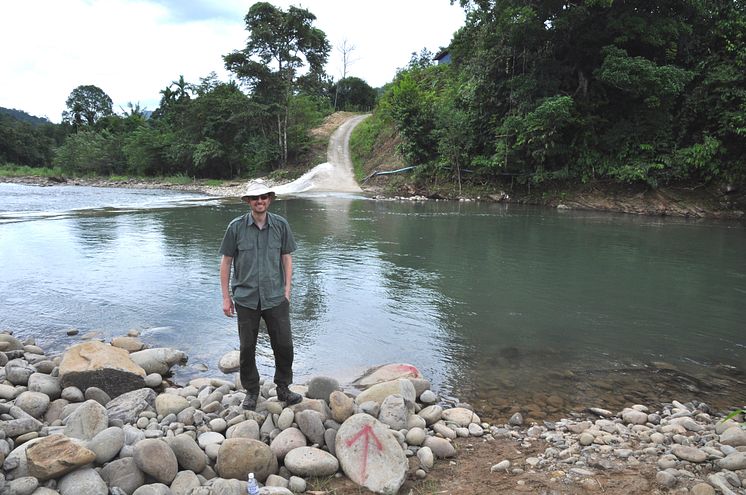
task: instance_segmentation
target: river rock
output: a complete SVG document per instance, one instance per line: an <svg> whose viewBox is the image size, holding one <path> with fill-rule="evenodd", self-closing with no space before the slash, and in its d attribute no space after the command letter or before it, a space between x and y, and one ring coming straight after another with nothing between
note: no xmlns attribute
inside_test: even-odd
<svg viewBox="0 0 746 495"><path fill-rule="evenodd" d="M674 445L671 450L671 451L677 458L691 462L698 463L704 462L707 458L707 454L701 450L695 447L680 445Z"/></svg>
<svg viewBox="0 0 746 495"><path fill-rule="evenodd" d="M406 429L407 419L409 412L404 400L400 395L390 395L383 400L378 417L379 421L389 426L394 430Z"/></svg>
<svg viewBox="0 0 746 495"><path fill-rule="evenodd" d="M347 419L355 413L355 402L353 398L341 391L333 391L329 397L329 401L331 409L331 413L332 419L341 424Z"/></svg>
<svg viewBox="0 0 746 495"><path fill-rule="evenodd" d="M385 382L374 384L359 394L355 400L358 405L368 401L376 401L379 405L383 403L384 399L390 395L400 395L404 400L410 410L413 410L416 399L416 392L413 385L409 380L401 379Z"/></svg>
<svg viewBox="0 0 746 495"><path fill-rule="evenodd" d="M118 420L125 424L132 424L136 422L141 412L154 406L156 395L155 391L149 388L143 388L122 394L109 402L106 407L110 421L114 420Z"/></svg>
<svg viewBox="0 0 746 495"><path fill-rule="evenodd" d="M185 352L170 348L153 348L143 350L130 354L131 359L145 371L145 374L157 373L163 376L169 373L172 366L179 364L184 364L188 361Z"/></svg>
<svg viewBox="0 0 746 495"><path fill-rule="evenodd" d="M155 407L157 414L165 417L170 414L177 414L188 407L189 407L189 401L185 398L175 394L167 393L169 394L164 393L158 395L155 399Z"/></svg>
<svg viewBox="0 0 746 495"><path fill-rule="evenodd" d="M458 426L467 427L472 423L480 423L481 421L479 417L472 411L465 408L458 407L444 410L442 414L442 419L448 422L456 423Z"/></svg>
<svg viewBox="0 0 746 495"><path fill-rule="evenodd" d="M432 451L429 447L424 447L417 450L417 455L420 465L424 470L428 471L432 469L434 465L434 455Z"/></svg>
<svg viewBox="0 0 746 495"><path fill-rule="evenodd" d="M326 448L332 455L336 456L336 438L337 430L335 429L329 428L325 431L324 436L325 444Z"/></svg>
<svg viewBox="0 0 746 495"><path fill-rule="evenodd" d="M323 376L315 376L308 381L308 390L306 395L308 398L324 400L328 403L330 402L330 395L334 392L340 390L340 384L335 378Z"/></svg>
<svg viewBox="0 0 746 495"><path fill-rule="evenodd" d="M124 393L144 387L145 371L130 358L130 354L126 351L97 341L88 341L69 347L63 356L59 368L59 375L63 387L74 386L82 390L95 386L100 388L112 397L116 397Z"/></svg>
<svg viewBox="0 0 746 495"><path fill-rule="evenodd" d="M162 483L152 483L150 484L144 485L135 490L132 495L174 495L170 488L166 485Z"/></svg>
<svg viewBox="0 0 746 495"><path fill-rule="evenodd" d="M292 410L288 408L284 408L280 414L277 422L277 426L280 430L284 430L291 427L294 421L294 414Z"/></svg>
<svg viewBox="0 0 746 495"><path fill-rule="evenodd" d="M133 457L124 457L108 463L101 470L101 476L109 486L121 488L125 493L130 494L145 483L145 475L137 466Z"/></svg>
<svg viewBox="0 0 746 495"><path fill-rule="evenodd" d="M648 416L646 412L640 411L630 408L625 408L622 412L622 419L625 423L630 424L642 425L646 424L648 420Z"/></svg>
<svg viewBox="0 0 746 495"><path fill-rule="evenodd" d="M173 495L186 495L190 494L191 490L201 486L200 480L194 472L188 470L179 472L170 486Z"/></svg>
<svg viewBox="0 0 746 495"><path fill-rule="evenodd" d="M427 436L427 432L422 428L418 427L415 427L408 430L405 437L408 445L421 446Z"/></svg>
<svg viewBox="0 0 746 495"><path fill-rule="evenodd" d="M28 389L29 391L42 393L48 396L50 400L54 400L60 397L62 388L58 377L43 373L33 373L28 380Z"/></svg>
<svg viewBox="0 0 746 495"><path fill-rule="evenodd" d="M94 400L100 404L105 407L111 400L110 395L105 391L98 387L92 386L87 388L84 392L84 396L85 400Z"/></svg>
<svg viewBox="0 0 746 495"><path fill-rule="evenodd" d="M322 416L322 420L325 421L331 418L331 411L327 403L324 400L304 398L301 403L289 407L297 415L300 411L310 410L318 412Z"/></svg>
<svg viewBox="0 0 746 495"><path fill-rule="evenodd" d="M5 379L14 385L21 385L26 386L28 383L29 377L36 372L36 369L25 360L23 359L11 359L5 366Z"/></svg>
<svg viewBox="0 0 746 495"><path fill-rule="evenodd" d="M732 470L730 471L745 470L746 468L746 452L738 451L729 454L724 458L717 461L717 465L722 469Z"/></svg>
<svg viewBox="0 0 746 495"><path fill-rule="evenodd" d="M432 405L427 407L426 407L419 412L418 415L423 418L428 426L432 425L441 420L443 412L443 408L438 405Z"/></svg>
<svg viewBox="0 0 746 495"><path fill-rule="evenodd" d="M171 449L176 457L178 465L183 469L199 473L203 471L207 464L207 459L205 453L199 446L193 437L187 434L183 433L166 440Z"/></svg>
<svg viewBox="0 0 746 495"><path fill-rule="evenodd" d="M42 418L50 403L50 397L43 393L31 391L27 391L18 395L15 401L15 405L36 419Z"/></svg>
<svg viewBox="0 0 746 495"><path fill-rule="evenodd" d="M746 430L740 426L733 426L725 430L720 436L720 442L725 445L734 446L732 447L746 446Z"/></svg>
<svg viewBox="0 0 746 495"><path fill-rule="evenodd" d="M260 439L260 427L256 420L252 419L241 422L228 428L226 435L227 438L246 438L258 440Z"/></svg>
<svg viewBox="0 0 746 495"><path fill-rule="evenodd" d="M105 407L93 400L88 400L75 409L65 420L64 435L83 440L91 440L99 433L107 428L109 423L109 418Z"/></svg>
<svg viewBox="0 0 746 495"><path fill-rule="evenodd" d="M432 436L428 436L424 441L423 445L430 448L437 458L447 458L456 456L456 451L452 444L446 439Z"/></svg>
<svg viewBox="0 0 746 495"><path fill-rule="evenodd" d="M420 394L419 399L423 404L431 405L436 403L438 401L438 397L432 390L426 390Z"/></svg>
<svg viewBox="0 0 746 495"><path fill-rule="evenodd" d="M37 489L39 486L39 482L35 477L27 476L11 480L5 485L3 491L2 490L3 495L29 495L33 493L35 494ZM0 486L4 485L0 482Z"/></svg>
<svg viewBox="0 0 746 495"><path fill-rule="evenodd" d="M138 468L145 473L151 476L160 483L171 484L178 471L178 461L173 451L165 441L157 439L146 439L139 442L134 445L133 457Z"/></svg>
<svg viewBox="0 0 746 495"><path fill-rule="evenodd" d="M55 434L43 438L29 447L26 451L28 474L42 481L59 477L89 463L93 462L95 458L94 452L80 445L66 436Z"/></svg>
<svg viewBox="0 0 746 495"><path fill-rule="evenodd" d="M437 434L445 438L454 439L458 436L456 432L443 422L439 421L431 426L432 430Z"/></svg>
<svg viewBox="0 0 746 495"><path fill-rule="evenodd" d="M300 430L309 440L313 444L317 444L322 447L324 443L324 435L325 429L322 416L318 412L310 410L306 410L295 414L295 420Z"/></svg>
<svg viewBox="0 0 746 495"><path fill-rule="evenodd" d="M19 340L13 336L7 333L0 333L0 344L4 344L0 348L3 352L6 351L20 350L23 349L23 343Z"/></svg>
<svg viewBox="0 0 746 495"><path fill-rule="evenodd" d="M337 433L335 446L337 457L344 473L354 482L378 493L391 494L397 493L405 479L408 466L408 461L398 441L387 427L381 422L366 414L355 414L344 422Z"/></svg>
<svg viewBox="0 0 746 495"><path fill-rule="evenodd" d="M79 495L83 494L90 495L107 495L109 491L106 484L97 471L91 468L83 468L72 472L61 478L58 483L57 489L61 495Z"/></svg>
<svg viewBox="0 0 746 495"><path fill-rule="evenodd" d="M519 412L515 412L509 419L509 425L514 426L522 426L524 421L522 414Z"/></svg>
<svg viewBox="0 0 746 495"><path fill-rule="evenodd" d="M394 381L401 378L422 378L421 374L415 366L408 364L401 363L397 364L389 364L370 369L364 375L353 381L354 386L364 389L377 384L385 382Z"/></svg>
<svg viewBox="0 0 746 495"><path fill-rule="evenodd" d="M221 357L218 363L218 367L220 371L226 374L232 373L238 371L240 368L240 351L230 351Z"/></svg>
<svg viewBox="0 0 746 495"><path fill-rule="evenodd" d="M5 384L0 384L0 398L8 401L13 400L20 393L22 389L19 389L14 386Z"/></svg>
<svg viewBox="0 0 746 495"><path fill-rule="evenodd" d="M329 453L320 449L312 447L300 447L290 451L284 458L284 463L290 472L296 475L306 477L317 477L330 476L337 472L339 465L338 459Z"/></svg>
<svg viewBox="0 0 746 495"><path fill-rule="evenodd" d="M278 460L282 461L290 450L306 446L307 442L305 435L297 428L292 427L284 430L271 441L270 448Z"/></svg>
<svg viewBox="0 0 746 495"><path fill-rule="evenodd" d="M690 491L691 495L716 495L715 489L707 483L698 483L692 487Z"/></svg>
<svg viewBox="0 0 746 495"><path fill-rule="evenodd" d="M203 449L206 449L208 445L214 444L219 445L223 443L226 439L225 436L217 432L208 431L200 434L197 438L198 445Z"/></svg>
<svg viewBox="0 0 746 495"><path fill-rule="evenodd" d="M120 348L125 350L130 353L136 352L144 349L145 345L142 341L135 337L124 336L120 336L112 339L110 344L114 347Z"/></svg>
<svg viewBox="0 0 746 495"><path fill-rule="evenodd" d="M217 456L216 470L221 478L233 478L241 480L247 479L248 473L253 472L257 480L264 482L270 474L276 474L278 469L277 459L268 445L260 441L246 438L228 438L221 444Z"/></svg>
<svg viewBox="0 0 746 495"><path fill-rule="evenodd" d="M87 443L86 447L95 453L95 460L98 465L102 465L114 459L124 445L124 431L118 427L109 427L100 432Z"/></svg>

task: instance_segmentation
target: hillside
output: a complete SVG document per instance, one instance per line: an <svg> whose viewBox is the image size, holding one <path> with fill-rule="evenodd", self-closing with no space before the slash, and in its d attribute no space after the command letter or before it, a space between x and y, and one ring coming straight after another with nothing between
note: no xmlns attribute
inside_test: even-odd
<svg viewBox="0 0 746 495"><path fill-rule="evenodd" d="M8 115L18 120L29 123L33 125L38 125L49 124L51 123L48 119L31 115L21 110L4 108L5 107L0 107L0 115Z"/></svg>

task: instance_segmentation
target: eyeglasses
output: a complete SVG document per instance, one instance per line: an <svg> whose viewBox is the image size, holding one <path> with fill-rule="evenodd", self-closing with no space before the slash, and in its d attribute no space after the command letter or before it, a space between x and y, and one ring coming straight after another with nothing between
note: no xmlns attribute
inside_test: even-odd
<svg viewBox="0 0 746 495"><path fill-rule="evenodd" d="M260 199L262 200L266 200L271 196L268 194L262 194L264 195L256 196L248 196L248 200L251 201L256 201Z"/></svg>

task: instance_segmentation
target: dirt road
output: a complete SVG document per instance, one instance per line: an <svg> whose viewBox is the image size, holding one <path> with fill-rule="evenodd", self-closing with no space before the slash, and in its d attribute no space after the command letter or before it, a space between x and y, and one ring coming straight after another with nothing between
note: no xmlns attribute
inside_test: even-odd
<svg viewBox="0 0 746 495"><path fill-rule="evenodd" d="M354 177L353 168L349 148L349 141L352 131L361 121L370 116L370 114L354 116L344 121L334 132L331 136L327 150L327 162L318 165L293 182L276 187L275 190L278 195L290 195L311 192L362 192Z"/></svg>

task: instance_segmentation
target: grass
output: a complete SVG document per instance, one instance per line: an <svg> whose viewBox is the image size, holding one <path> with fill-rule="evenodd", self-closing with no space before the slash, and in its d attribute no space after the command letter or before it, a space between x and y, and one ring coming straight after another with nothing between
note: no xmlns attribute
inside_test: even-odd
<svg viewBox="0 0 746 495"><path fill-rule="evenodd" d="M57 167L33 167L18 165L10 163L0 164L0 176L5 177L22 177L26 176L35 177L43 177L62 176L62 170Z"/></svg>
<svg viewBox="0 0 746 495"><path fill-rule="evenodd" d="M375 143L382 129L383 125L382 120L373 116L361 122L354 128L350 138L350 151L354 174L357 181L360 182L365 178L366 172L363 167L364 162L373 155Z"/></svg>

